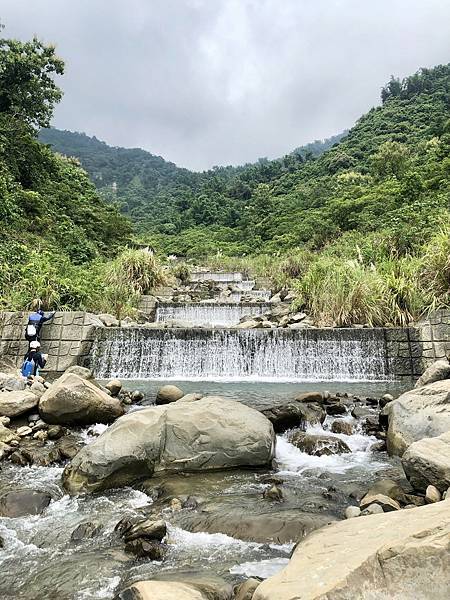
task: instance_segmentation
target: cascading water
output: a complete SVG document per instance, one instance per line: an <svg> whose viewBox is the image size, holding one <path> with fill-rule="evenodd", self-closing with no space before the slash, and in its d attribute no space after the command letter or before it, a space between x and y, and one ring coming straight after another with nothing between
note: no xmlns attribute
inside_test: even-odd
<svg viewBox="0 0 450 600"><path fill-rule="evenodd" d="M234 303L238 303L242 301L243 298L248 299L252 299L257 300L261 302L268 302L271 296L270 290L252 290L246 291L233 291L230 296L228 296L227 300Z"/></svg>
<svg viewBox="0 0 450 600"><path fill-rule="evenodd" d="M237 286L239 289L245 292L253 290L253 289L255 285L255 281L253 280L241 280Z"/></svg>
<svg viewBox="0 0 450 600"><path fill-rule="evenodd" d="M192 272L189 277L191 282L212 281L224 283L228 283L241 282L243 278L242 273L238 272Z"/></svg>
<svg viewBox="0 0 450 600"><path fill-rule="evenodd" d="M260 303L250 304L218 304L196 303L165 303L157 307L156 312L156 322L177 321L189 324L193 326L208 326L213 327L217 326L226 327L237 325L242 317L253 315L261 315L271 309L270 305Z"/></svg>
<svg viewBox="0 0 450 600"><path fill-rule="evenodd" d="M98 378L117 377L135 379L237 379L324 381L381 381L390 378L383 329L321 329L299 330L274 329L270 330L213 330L128 328L99 330L93 352L91 365Z"/></svg>

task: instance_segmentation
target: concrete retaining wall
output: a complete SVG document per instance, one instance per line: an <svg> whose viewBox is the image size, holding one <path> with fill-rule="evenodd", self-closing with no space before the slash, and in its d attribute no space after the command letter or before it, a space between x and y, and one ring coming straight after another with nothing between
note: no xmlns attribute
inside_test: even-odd
<svg viewBox="0 0 450 600"><path fill-rule="evenodd" d="M42 352L49 354L46 371L55 372L61 372L69 367L77 364L82 365L91 352L97 327L103 327L102 322L93 314L82 312L57 312L53 320L44 324L41 333ZM5 312L0 314L0 359L20 367L28 347L28 342L24 340L24 336L28 313L19 313Z"/></svg>
<svg viewBox="0 0 450 600"><path fill-rule="evenodd" d="M384 329L386 343L386 358L392 378L419 377L427 366L436 360L450 354L450 310L441 310L434 313L427 319L420 322L415 327ZM43 352L48 353L49 357L46 370L53 372L61 372L74 364L83 365L88 361L96 334L96 328L105 326L94 314L82 312L57 312L52 322L43 325L41 344ZM5 312L0 314L0 360L20 366L24 355L28 348L28 343L23 339L28 313L17 313ZM152 298L146 308L150 312L154 307Z"/></svg>

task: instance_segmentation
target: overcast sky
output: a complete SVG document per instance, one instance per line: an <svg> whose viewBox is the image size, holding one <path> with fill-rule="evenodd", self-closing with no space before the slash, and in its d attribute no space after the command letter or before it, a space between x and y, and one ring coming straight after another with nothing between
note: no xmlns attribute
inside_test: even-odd
<svg viewBox="0 0 450 600"><path fill-rule="evenodd" d="M393 75L404 77L421 67L450 62L450 0L0 0L0 21L6 25L3 36L26 39L34 35L56 44L58 53L66 62L66 72L59 82L65 94L54 115L55 127L86 132L113 145L142 147L182 166L200 170L215 165L244 163L263 157L278 157L311 140L324 138L350 127L356 119L379 101L380 87Z"/></svg>

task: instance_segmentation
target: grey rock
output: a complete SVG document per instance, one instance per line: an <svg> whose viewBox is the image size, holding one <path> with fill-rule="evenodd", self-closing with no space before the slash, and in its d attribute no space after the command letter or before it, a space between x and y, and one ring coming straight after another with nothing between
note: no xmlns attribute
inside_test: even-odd
<svg viewBox="0 0 450 600"><path fill-rule="evenodd" d="M12 518L28 515L36 515L41 514L50 503L52 497L47 493L30 489L10 491L3 494L0 498L0 516Z"/></svg>
<svg viewBox="0 0 450 600"><path fill-rule="evenodd" d="M270 464L273 457L275 438L272 425L262 414L240 403L217 397L206 397L194 402L175 402L167 405L151 407L127 414L111 426L91 444L81 449L64 472L63 481L70 493L89 492L126 485L136 480L151 476L156 472L200 471L243 466L262 466Z"/></svg>
<svg viewBox="0 0 450 600"><path fill-rule="evenodd" d="M348 506L345 511L345 515L346 519L354 518L360 516L361 514L361 510L359 507L355 506Z"/></svg>
<svg viewBox="0 0 450 600"><path fill-rule="evenodd" d="M440 492L444 492L450 485L450 431L439 436L431 438L425 438L411 444L402 457L402 465L407 476L411 484L415 489L423 491L430 485L435 486Z"/></svg>
<svg viewBox="0 0 450 600"><path fill-rule="evenodd" d="M428 367L416 383L415 387L419 388L429 384L441 380L450 378L450 364L448 359L444 358L437 361Z"/></svg>
<svg viewBox="0 0 450 600"><path fill-rule="evenodd" d="M310 434L302 432L295 432L289 436L289 441L303 452L313 456L326 456L345 453L351 453L350 449L344 441L337 437L329 435L322 435Z"/></svg>
<svg viewBox="0 0 450 600"><path fill-rule="evenodd" d="M6 416L11 418L19 416L27 412L37 406L39 399L36 395L29 391L23 390L25 391L12 391L0 392L0 415Z"/></svg>
<svg viewBox="0 0 450 600"><path fill-rule="evenodd" d="M175 402L183 397L185 393L181 389L174 385L164 385L158 390L156 398L156 404L159 405L167 404Z"/></svg>
<svg viewBox="0 0 450 600"><path fill-rule="evenodd" d="M47 423L64 425L79 424L109 423L113 421L124 413L123 407L118 399L110 397L88 380L84 379L73 373L64 373L41 398L39 402L39 411L42 419Z"/></svg>

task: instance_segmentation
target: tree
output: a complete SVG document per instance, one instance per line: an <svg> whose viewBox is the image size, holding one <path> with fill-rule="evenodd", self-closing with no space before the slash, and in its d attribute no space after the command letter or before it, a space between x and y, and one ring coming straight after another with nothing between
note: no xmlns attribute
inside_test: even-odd
<svg viewBox="0 0 450 600"><path fill-rule="evenodd" d="M380 178L392 176L401 177L406 170L408 165L409 153L408 147L398 142L392 141L387 141L379 147L378 151L371 157L372 167L374 174Z"/></svg>
<svg viewBox="0 0 450 600"><path fill-rule="evenodd" d="M23 43L17 40L0 39L0 113L5 113L18 120L26 123L35 129L49 126L55 104L59 102L62 96L62 92L55 83L54 76L64 74L64 62L56 56L54 46L44 44L34 37L32 41Z"/></svg>

